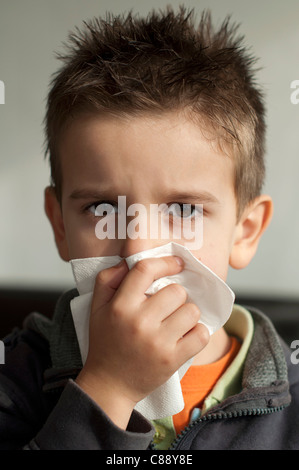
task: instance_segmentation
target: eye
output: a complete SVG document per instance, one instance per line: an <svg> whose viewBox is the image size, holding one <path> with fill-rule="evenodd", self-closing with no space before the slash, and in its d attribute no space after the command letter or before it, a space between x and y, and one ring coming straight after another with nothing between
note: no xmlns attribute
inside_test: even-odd
<svg viewBox="0 0 299 470"><path fill-rule="evenodd" d="M90 212L96 217L101 217L107 215L111 215L117 213L118 209L116 204L112 202L108 201L99 201L97 202L92 204L88 206L87 206L86 210Z"/></svg>
<svg viewBox="0 0 299 470"><path fill-rule="evenodd" d="M195 205L188 204L182 203L171 203L169 207L168 212L172 214L173 216L182 218L183 219L193 218L201 214L198 210Z"/></svg>

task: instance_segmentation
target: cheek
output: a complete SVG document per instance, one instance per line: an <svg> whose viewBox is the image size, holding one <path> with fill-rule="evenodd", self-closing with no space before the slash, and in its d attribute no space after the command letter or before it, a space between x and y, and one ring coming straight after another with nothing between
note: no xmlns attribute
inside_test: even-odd
<svg viewBox="0 0 299 470"><path fill-rule="evenodd" d="M224 251L219 251L215 249L206 253L204 250L197 257L203 264L209 268L223 280L225 281L227 277L228 271L229 262L229 258L228 254Z"/></svg>
<svg viewBox="0 0 299 470"><path fill-rule="evenodd" d="M96 238L94 230L92 226L82 223L82 219L74 214L66 211L67 217L64 218L66 238L68 246L70 258L72 259L89 257L93 251L93 248L98 240Z"/></svg>
<svg viewBox="0 0 299 470"><path fill-rule="evenodd" d="M70 217L66 222L66 236L70 259L106 256L118 253L117 240L111 240L107 239L101 240L96 237L95 229L95 225L80 220L80 217Z"/></svg>
<svg viewBox="0 0 299 470"><path fill-rule="evenodd" d="M228 265L229 267L228 257L223 258L225 257L220 258L220 255L217 259L207 260L206 264L218 277L224 281L226 281L226 280L228 273Z"/></svg>
<svg viewBox="0 0 299 470"><path fill-rule="evenodd" d="M227 277L228 271L230 251L228 241L223 237L216 237L213 241L211 237L204 239L203 245L201 249L196 251L192 251L193 255L209 268L223 280L225 281Z"/></svg>
<svg viewBox="0 0 299 470"><path fill-rule="evenodd" d="M212 217L204 221L203 232L203 244L201 249L192 253L204 264L208 267L223 280L226 280L228 272L230 255L233 244L235 225L235 220L232 213L223 210L217 217Z"/></svg>

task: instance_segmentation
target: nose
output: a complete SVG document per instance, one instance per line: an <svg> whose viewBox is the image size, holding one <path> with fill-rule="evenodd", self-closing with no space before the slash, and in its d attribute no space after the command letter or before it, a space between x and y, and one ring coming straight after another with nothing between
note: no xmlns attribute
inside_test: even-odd
<svg viewBox="0 0 299 470"><path fill-rule="evenodd" d="M126 258L137 253L158 247L164 245L170 241L167 237L161 239L161 231L159 215L152 211L151 207L149 205L135 204L132 208L132 212L128 210L126 222L126 228L122 227L123 229L122 233L123 239L118 238L119 256Z"/></svg>
<svg viewBox="0 0 299 470"><path fill-rule="evenodd" d="M131 239L127 237L127 238L123 240L119 240L119 243L121 243L119 254L121 257L126 258L134 254L167 244L170 240L158 240L156 239L152 240L148 238L146 239L136 238L138 239Z"/></svg>

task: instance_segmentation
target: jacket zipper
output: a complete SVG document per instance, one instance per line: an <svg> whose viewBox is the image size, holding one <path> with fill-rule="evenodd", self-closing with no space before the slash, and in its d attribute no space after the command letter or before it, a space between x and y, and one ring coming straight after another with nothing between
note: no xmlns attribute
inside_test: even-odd
<svg viewBox="0 0 299 470"><path fill-rule="evenodd" d="M264 408L251 409L247 409L231 412L223 412L204 415L204 416L195 420L187 426L181 432L176 438L171 445L168 450L176 450L187 434L197 425L203 422L216 420L221 419L227 419L240 417L245 416L249 416L269 414L280 411L286 407L283 405L278 407ZM155 449L155 445L152 441L151 445L151 449L153 450Z"/></svg>

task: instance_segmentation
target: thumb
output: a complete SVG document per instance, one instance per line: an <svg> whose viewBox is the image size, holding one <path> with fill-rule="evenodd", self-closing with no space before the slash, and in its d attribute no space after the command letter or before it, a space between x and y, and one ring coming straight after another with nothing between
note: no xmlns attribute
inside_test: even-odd
<svg viewBox="0 0 299 470"><path fill-rule="evenodd" d="M92 310L95 308L100 308L111 300L119 286L129 270L129 269L124 259L118 265L102 270L97 276L95 282L93 298L92 303Z"/></svg>

